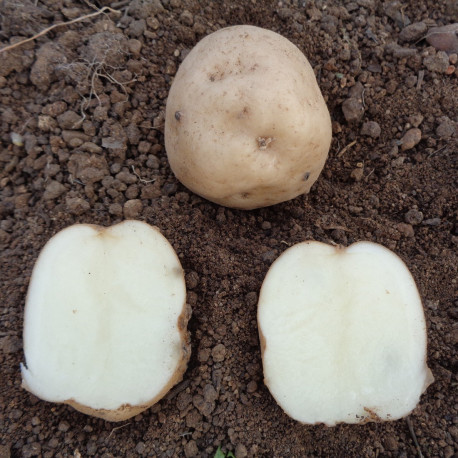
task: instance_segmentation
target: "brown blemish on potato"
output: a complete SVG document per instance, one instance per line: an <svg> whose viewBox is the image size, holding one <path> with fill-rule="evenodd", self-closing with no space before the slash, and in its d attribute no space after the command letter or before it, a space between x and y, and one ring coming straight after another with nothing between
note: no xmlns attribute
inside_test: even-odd
<svg viewBox="0 0 458 458"><path fill-rule="evenodd" d="M266 150L269 146L274 140L274 138L272 137L258 137L257 140L259 149L262 150Z"/></svg>
<svg viewBox="0 0 458 458"><path fill-rule="evenodd" d="M377 413L372 409L367 407L363 407L364 411L367 412L368 415L361 418L360 423L360 424L364 424L370 422L381 422L384 420L383 419L379 417Z"/></svg>
<svg viewBox="0 0 458 458"><path fill-rule="evenodd" d="M244 106L242 110L237 114L237 119L243 119L249 117L250 113L250 111L248 107L246 106Z"/></svg>
<svg viewBox="0 0 458 458"><path fill-rule="evenodd" d="M175 115L175 119L178 121L180 121L182 116L181 112L180 111L176 111L174 117Z"/></svg>
<svg viewBox="0 0 458 458"><path fill-rule="evenodd" d="M302 179L305 183L309 178L310 176L310 172L306 172L303 177Z"/></svg>

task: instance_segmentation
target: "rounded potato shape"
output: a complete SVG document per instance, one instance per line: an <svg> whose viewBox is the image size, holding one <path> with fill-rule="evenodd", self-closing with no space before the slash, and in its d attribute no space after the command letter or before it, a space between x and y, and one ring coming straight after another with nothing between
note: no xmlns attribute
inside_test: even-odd
<svg viewBox="0 0 458 458"><path fill-rule="evenodd" d="M258 321L265 383L280 406L290 417L307 424L324 423L330 427L338 423L365 423L371 421L395 420L408 415L414 409L433 377L426 363L426 327L421 300L415 283L406 265L391 251L380 245L369 242L357 242L346 249L312 241L297 244L287 249L271 266L262 285L258 306Z"/></svg>
<svg viewBox="0 0 458 458"><path fill-rule="evenodd" d="M181 65L172 84L166 106L165 144L170 165L177 178L192 191L212 201L225 206L243 209L251 209L276 204L308 192L318 177L325 163L330 145L332 133L329 113L308 60L296 46L279 34L257 27L244 25L222 29L202 39L191 51Z"/></svg>
<svg viewBox="0 0 458 458"><path fill-rule="evenodd" d="M21 367L24 388L44 400L69 404L81 412L111 421L121 421L136 415L162 398L183 377L190 354L190 346L187 328L190 312L186 304L186 291L183 271L175 251L158 229L138 221L126 221L110 227L81 224L68 227L51 238L42 250L34 268L27 296L24 320L24 349L26 364Z"/></svg>

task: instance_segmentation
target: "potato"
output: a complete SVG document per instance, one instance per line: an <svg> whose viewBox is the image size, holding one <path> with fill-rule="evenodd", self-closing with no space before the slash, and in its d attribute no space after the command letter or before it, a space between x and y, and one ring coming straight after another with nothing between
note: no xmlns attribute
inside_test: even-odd
<svg viewBox="0 0 458 458"><path fill-rule="evenodd" d="M243 209L251 209L276 204L308 192L323 168L329 149L332 135L330 116L309 62L299 49L285 38L271 31L251 26L235 26L220 30L204 38L192 49L179 68L171 87L166 107L165 144L170 165L177 178L192 191L212 201L225 206Z"/></svg>
<svg viewBox="0 0 458 458"><path fill-rule="evenodd" d="M364 423L372 421L395 420L408 415L418 403L422 394L434 379L426 363L426 327L421 300L415 283L406 265L394 253L382 246L369 242L358 242L346 248L332 246L319 242L312 241L297 244L287 249L272 265L262 285L258 306L258 320L265 382L274 398L287 414L300 422L309 424L324 423L330 427L338 423Z"/></svg>
<svg viewBox="0 0 458 458"><path fill-rule="evenodd" d="M187 327L190 311L185 304L186 293L183 270L173 248L157 229L138 221L126 221L108 228L91 225L74 225L56 234L45 246L35 264L27 296L24 321L24 348L26 364L22 366L23 387L43 400L69 404L81 412L111 421L121 421L136 415L162 398L183 377L190 354L190 347Z"/></svg>

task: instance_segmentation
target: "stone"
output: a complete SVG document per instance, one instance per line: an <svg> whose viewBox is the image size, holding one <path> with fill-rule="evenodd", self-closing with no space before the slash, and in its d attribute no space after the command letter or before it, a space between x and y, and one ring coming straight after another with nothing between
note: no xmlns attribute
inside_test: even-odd
<svg viewBox="0 0 458 458"><path fill-rule="evenodd" d="M145 19L138 19L140 20L135 20L131 22L127 30L129 35L137 38L142 36L146 28L146 23Z"/></svg>
<svg viewBox="0 0 458 458"><path fill-rule="evenodd" d="M447 117L444 117L439 125L436 130L436 135L441 138L444 139L448 139L454 136L455 134L456 129L456 125L454 121Z"/></svg>
<svg viewBox="0 0 458 458"><path fill-rule="evenodd" d="M11 451L9 446L5 445L0 445L0 458L10 458L11 456Z"/></svg>
<svg viewBox="0 0 458 458"><path fill-rule="evenodd" d="M70 147L75 140L79 143L78 146L80 146L85 142L89 141L90 137L82 132L69 130L63 130L62 133L62 137L66 144L67 143Z"/></svg>
<svg viewBox="0 0 458 458"><path fill-rule="evenodd" d="M146 448L146 444L144 442L140 441L141 442L138 442L135 448L136 452L141 455L145 454Z"/></svg>
<svg viewBox="0 0 458 458"><path fill-rule="evenodd" d="M63 421L59 423L58 427L58 431L63 432L67 432L70 428L69 422Z"/></svg>
<svg viewBox="0 0 458 458"><path fill-rule="evenodd" d="M183 391L178 394L176 401L176 405L179 410L182 411L186 410L189 405L191 405L192 401L192 395L185 391Z"/></svg>
<svg viewBox="0 0 458 458"><path fill-rule="evenodd" d="M343 113L345 118L348 123L355 123L359 122L362 118L364 114L364 107L361 101L355 98L350 97L343 102L342 107Z"/></svg>
<svg viewBox="0 0 458 458"><path fill-rule="evenodd" d="M423 59L423 64L429 71L439 73L446 73L449 67L449 58L446 52L442 51L438 51L434 56L428 56Z"/></svg>
<svg viewBox="0 0 458 458"><path fill-rule="evenodd" d="M55 117L64 113L67 108L67 106L66 102L62 101L57 101L55 102L47 105L43 107L42 112L42 114L52 116L50 117Z"/></svg>
<svg viewBox="0 0 458 458"><path fill-rule="evenodd" d="M142 48L142 44L139 40L135 39L130 39L129 41L128 39L127 45L130 53L134 55L135 56L139 56Z"/></svg>
<svg viewBox="0 0 458 458"><path fill-rule="evenodd" d="M112 205L111 203L108 209L108 210L111 215L120 217L123 213L123 208L121 204L117 203L113 203Z"/></svg>
<svg viewBox="0 0 458 458"><path fill-rule="evenodd" d="M383 3L383 7L385 14L393 20L400 27L404 27L410 24L410 18L405 14L404 9L402 3L398 0L393 0L395 1L387 2Z"/></svg>
<svg viewBox="0 0 458 458"><path fill-rule="evenodd" d="M203 390L203 396L205 401L211 403L216 401L218 397L218 395L215 389L212 384L206 384Z"/></svg>
<svg viewBox="0 0 458 458"><path fill-rule="evenodd" d="M427 25L423 21L419 22L413 23L403 28L399 35L400 41L405 42L414 42L420 39L426 35L427 29Z"/></svg>
<svg viewBox="0 0 458 458"><path fill-rule="evenodd" d="M137 199L132 199L127 201L124 205L123 209L124 217L127 219L134 219L138 218L141 214L143 210L143 205L141 200Z"/></svg>
<svg viewBox="0 0 458 458"><path fill-rule="evenodd" d="M160 0L132 0L129 5L129 14L138 19L146 19L155 16L160 13L164 12L164 8Z"/></svg>
<svg viewBox="0 0 458 458"><path fill-rule="evenodd" d="M198 456L199 451L197 446L196 441L192 440L188 441L184 447L185 458L192 458Z"/></svg>
<svg viewBox="0 0 458 458"><path fill-rule="evenodd" d="M33 443L29 443L22 447L22 457L24 458L28 458L38 456L42 455L41 454L41 446L40 444L36 442L31 442Z"/></svg>
<svg viewBox="0 0 458 458"><path fill-rule="evenodd" d="M196 395L194 396L193 397L193 404L201 414L207 417L209 417L215 408L215 402L212 402L206 401L202 395Z"/></svg>
<svg viewBox="0 0 458 458"><path fill-rule="evenodd" d="M364 169L359 167L357 168L355 168L351 173L351 178L353 178L356 182L360 182L362 179L364 175Z"/></svg>
<svg viewBox="0 0 458 458"><path fill-rule="evenodd" d="M396 438L394 436L390 435L385 438L384 443L385 448L390 451L396 451L398 448L398 442Z"/></svg>
<svg viewBox="0 0 458 458"><path fill-rule="evenodd" d="M458 53L458 23L454 23L439 27L434 27L429 30L426 36L426 41L437 50L444 51L450 53Z"/></svg>
<svg viewBox="0 0 458 458"><path fill-rule="evenodd" d="M87 153L80 153L78 152L71 155L68 165L68 169L72 176L86 185L101 181L105 176L109 175L108 165L105 157L96 155L91 155Z"/></svg>
<svg viewBox="0 0 458 458"><path fill-rule="evenodd" d="M414 236L415 235L413 227L411 224L404 223L400 223L397 225L397 229L401 234L402 235L409 238Z"/></svg>
<svg viewBox="0 0 458 458"><path fill-rule="evenodd" d="M418 128L410 128L404 135L401 139L401 150L403 151L411 149L417 145L421 140L422 134L421 130Z"/></svg>
<svg viewBox="0 0 458 458"><path fill-rule="evenodd" d="M5 354L10 354L18 352L22 347L22 342L20 338L16 336L7 336L0 338L0 350Z"/></svg>
<svg viewBox="0 0 458 458"><path fill-rule="evenodd" d="M245 458L248 456L248 452L246 448L243 444L240 443L236 445L235 452L235 457L238 458Z"/></svg>
<svg viewBox="0 0 458 458"><path fill-rule="evenodd" d="M379 137L381 133L381 129L379 124L377 122L373 121L369 121L364 123L361 129L361 134L365 136L368 136L375 139Z"/></svg>
<svg viewBox="0 0 458 458"><path fill-rule="evenodd" d="M412 226L420 224L423 220L424 216L422 212L416 209L411 209L405 214L404 218L407 223L412 225Z"/></svg>
<svg viewBox="0 0 458 458"><path fill-rule="evenodd" d="M57 198L67 191L67 188L61 183L57 181L53 180L47 184L47 185L44 192L43 197L44 200L52 200Z"/></svg>
<svg viewBox="0 0 458 458"><path fill-rule="evenodd" d="M74 111L68 110L63 113L57 117L57 121L59 125L62 129L69 130L76 130L80 128L84 119Z"/></svg>
<svg viewBox="0 0 458 458"><path fill-rule="evenodd" d="M217 344L212 350L212 357L214 362L220 362L224 361L226 353L226 349L224 345L222 344Z"/></svg>
<svg viewBox="0 0 458 458"><path fill-rule="evenodd" d="M67 62L66 58L59 46L52 42L47 42L38 49L35 62L32 67L30 73L30 81L40 89L44 90L48 88L51 83L56 79L56 67Z"/></svg>
<svg viewBox="0 0 458 458"><path fill-rule="evenodd" d="M71 214L78 216L82 215L83 214L90 209L90 203L85 200L79 197L74 197L72 198L68 198L66 199L66 203L67 211Z"/></svg>

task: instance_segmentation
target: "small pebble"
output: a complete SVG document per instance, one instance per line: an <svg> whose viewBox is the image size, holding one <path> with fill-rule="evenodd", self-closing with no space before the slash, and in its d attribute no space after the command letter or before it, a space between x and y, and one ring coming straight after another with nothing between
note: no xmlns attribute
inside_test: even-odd
<svg viewBox="0 0 458 458"><path fill-rule="evenodd" d="M384 445L387 450L392 451L396 451L398 448L398 442L395 437L390 435L391 436L386 437L384 441Z"/></svg>
<svg viewBox="0 0 458 458"><path fill-rule="evenodd" d="M70 426L68 422L64 421L62 422L60 422L58 426L58 430L61 432L67 432L70 428Z"/></svg>
<svg viewBox="0 0 458 458"><path fill-rule="evenodd" d="M413 114L415 115L410 115L408 118L408 122L414 127L419 127L421 123L422 123L424 118L423 115L419 114Z"/></svg>
<svg viewBox="0 0 458 458"><path fill-rule="evenodd" d="M109 206L108 210L111 215L120 217L123 213L123 209L120 203L114 203Z"/></svg>
<svg viewBox="0 0 458 458"><path fill-rule="evenodd" d="M431 28L426 35L426 39L428 43L438 50L444 51L450 53L458 53L458 23L455 23L444 26Z"/></svg>
<svg viewBox="0 0 458 458"><path fill-rule="evenodd" d="M364 109L362 101L352 97L347 99L343 102L342 107L343 113L345 118L348 123L354 123L359 122L362 118L364 114Z"/></svg>
<svg viewBox="0 0 458 458"><path fill-rule="evenodd" d="M400 41L407 42L413 42L425 36L427 31L427 25L423 22L418 22L411 24L406 27L400 32L399 37Z"/></svg>
<svg viewBox="0 0 458 458"><path fill-rule="evenodd" d="M190 440L192 441L187 442L184 448L185 457L188 458L192 458L197 456L199 452L196 442L194 440Z"/></svg>
<svg viewBox="0 0 458 458"><path fill-rule="evenodd" d="M436 131L437 136L443 139L448 139L453 137L455 133L456 127L455 123L449 118L448 117L444 117L442 121L437 128Z"/></svg>
<svg viewBox="0 0 458 458"><path fill-rule="evenodd" d="M403 223L399 223L397 226L397 230L404 236L410 238L410 237L414 237L415 233L412 225L411 224Z"/></svg>
<svg viewBox="0 0 458 458"><path fill-rule="evenodd" d="M66 187L61 183L54 180L53 180L49 182L49 183L46 187L43 197L44 200L52 200L57 198L67 191Z"/></svg>
<svg viewBox="0 0 458 458"><path fill-rule="evenodd" d="M59 125L62 129L75 130L80 128L84 119L74 111L69 110L56 117Z"/></svg>
<svg viewBox="0 0 458 458"><path fill-rule="evenodd" d="M220 362L224 361L226 353L226 349L224 345L222 344L217 344L212 350L212 357L214 362Z"/></svg>
<svg viewBox="0 0 458 458"><path fill-rule="evenodd" d="M414 147L420 142L422 134L421 130L418 128L410 128L404 135L401 140L401 150L403 151L408 150Z"/></svg>
<svg viewBox="0 0 458 458"><path fill-rule="evenodd" d="M90 209L90 203L85 200L79 197L72 197L74 198L70 198L66 199L66 201L67 211L71 214L78 216L82 215L83 214Z"/></svg>
<svg viewBox="0 0 458 458"><path fill-rule="evenodd" d="M364 169L362 168L355 168L351 173L351 178L353 178L356 182L360 182L362 179L364 175Z"/></svg>
<svg viewBox="0 0 458 458"><path fill-rule="evenodd" d="M203 396L205 401L211 403L216 401L218 397L218 395L215 389L212 384L206 384L203 390Z"/></svg>
<svg viewBox="0 0 458 458"><path fill-rule="evenodd" d="M248 452L246 448L243 444L240 443L236 445L235 452L235 457L238 458L245 458L248 456Z"/></svg>
<svg viewBox="0 0 458 458"><path fill-rule="evenodd" d="M406 223L410 224L414 226L420 224L423 220L424 216L422 212L416 209L411 209L405 214L404 218L406 222Z"/></svg>
<svg viewBox="0 0 458 458"><path fill-rule="evenodd" d="M146 444L144 442L140 441L141 442L138 442L135 448L136 452L141 455L143 455L146 450Z"/></svg>
<svg viewBox="0 0 458 458"><path fill-rule="evenodd" d="M129 41L128 39L127 45L130 53L131 53L135 56L139 56L141 51L142 45L142 44L139 40L135 39L130 39Z"/></svg>
<svg viewBox="0 0 458 458"><path fill-rule="evenodd" d="M143 210L143 205L141 200L139 199L132 199L127 201L124 205L123 209L124 217L127 219L134 219L138 218Z"/></svg>
<svg viewBox="0 0 458 458"><path fill-rule="evenodd" d="M438 51L436 55L432 56L428 56L423 59L423 64L429 71L439 73L446 73L449 67L449 58L446 52L442 51Z"/></svg>
<svg viewBox="0 0 458 458"><path fill-rule="evenodd" d="M247 386L247 392L249 393L253 393L257 391L257 383L254 381L250 381Z"/></svg>
<svg viewBox="0 0 458 458"><path fill-rule="evenodd" d="M364 123L361 129L361 134L365 136L368 136L372 138L377 138L381 135L381 130L380 126L377 122L373 121L369 121Z"/></svg>

